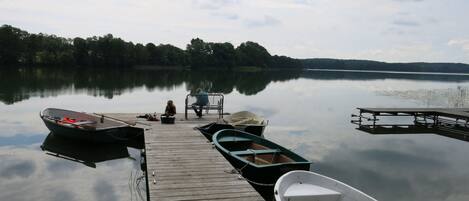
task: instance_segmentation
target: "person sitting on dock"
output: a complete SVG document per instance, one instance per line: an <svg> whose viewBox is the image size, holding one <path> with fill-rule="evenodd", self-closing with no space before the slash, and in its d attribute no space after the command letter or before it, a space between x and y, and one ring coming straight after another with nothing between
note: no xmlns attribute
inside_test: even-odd
<svg viewBox="0 0 469 201"><path fill-rule="evenodd" d="M165 109L165 112L163 116L174 116L176 113L176 109L175 105L174 105L172 100L168 100L167 105Z"/></svg>
<svg viewBox="0 0 469 201"><path fill-rule="evenodd" d="M193 108L196 114L200 119L202 116L203 107L207 105L208 105L209 101L208 94L207 92L203 91L199 88L197 90L197 94L195 94L196 98L196 101L193 105L192 103L192 108Z"/></svg>

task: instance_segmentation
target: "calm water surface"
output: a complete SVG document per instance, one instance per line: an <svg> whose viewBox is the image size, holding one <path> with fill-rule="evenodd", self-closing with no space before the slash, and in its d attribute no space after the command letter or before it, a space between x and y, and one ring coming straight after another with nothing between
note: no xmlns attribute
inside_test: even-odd
<svg viewBox="0 0 469 201"><path fill-rule="evenodd" d="M313 161L312 170L340 180L361 190L383 201L401 200L426 201L440 200L463 201L469 200L469 157L469 143L433 134L405 135L372 135L358 131L350 121L356 107L469 107L469 76L392 74L345 72L198 72L176 71L117 71L107 72L85 71L85 73L43 69L39 70L22 70L0 71L0 200L138 200L137 179L141 174L139 163L139 150L129 148L113 160L99 160L88 163L67 160L47 154L41 147L49 133L37 115L40 110L47 107L56 107L89 112L138 112L143 113L163 111L167 100L172 98L181 113L186 94L200 87L212 92L225 92L225 110L231 112L247 110L260 114L270 120L264 136L297 152Z"/></svg>

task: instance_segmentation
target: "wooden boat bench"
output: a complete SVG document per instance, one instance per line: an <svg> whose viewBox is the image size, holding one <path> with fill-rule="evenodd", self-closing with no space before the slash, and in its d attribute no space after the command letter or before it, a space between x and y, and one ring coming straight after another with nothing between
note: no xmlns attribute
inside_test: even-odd
<svg viewBox="0 0 469 201"><path fill-rule="evenodd" d="M281 150L277 149L265 149L259 150L247 149L249 150L239 151L235 151L229 152L235 155L253 155L270 154L274 154L281 153Z"/></svg>
<svg viewBox="0 0 469 201"><path fill-rule="evenodd" d="M223 117L224 95L220 93L208 93L209 104L202 106L202 109L206 111L207 115L208 114L209 110L216 110L219 116L219 118L223 118ZM193 104L196 103L198 95L194 94L187 94L185 100L185 119L188 119L188 111L193 109Z"/></svg>
<svg viewBox="0 0 469 201"><path fill-rule="evenodd" d="M223 143L224 142L253 142L253 140L247 138L239 137L226 137L221 139L217 142Z"/></svg>

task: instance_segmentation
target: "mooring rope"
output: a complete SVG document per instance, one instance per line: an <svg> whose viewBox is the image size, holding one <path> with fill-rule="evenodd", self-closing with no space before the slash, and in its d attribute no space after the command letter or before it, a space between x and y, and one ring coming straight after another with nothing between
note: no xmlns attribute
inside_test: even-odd
<svg viewBox="0 0 469 201"><path fill-rule="evenodd" d="M273 186L276 184L274 183L262 183L253 181L249 179L244 176L242 170L246 167L247 167L249 163L246 163L244 166L239 169L236 169L242 178L249 182L259 186Z"/></svg>

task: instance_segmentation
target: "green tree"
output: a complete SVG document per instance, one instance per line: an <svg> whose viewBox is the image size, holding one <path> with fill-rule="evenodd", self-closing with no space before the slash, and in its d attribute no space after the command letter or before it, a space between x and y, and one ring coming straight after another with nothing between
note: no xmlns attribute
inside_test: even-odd
<svg viewBox="0 0 469 201"><path fill-rule="evenodd" d="M196 38L192 39L190 44L188 45L187 46L186 51L188 52L190 59L191 63L191 67L196 68L201 68L207 65L209 58L213 53L213 52L210 47L209 44L205 43L202 39Z"/></svg>
<svg viewBox="0 0 469 201"><path fill-rule="evenodd" d="M224 67L231 68L235 66L236 66L236 52L233 45L230 43L212 43L211 46L213 53L212 58L213 56L213 64L211 64L215 67Z"/></svg>
<svg viewBox="0 0 469 201"><path fill-rule="evenodd" d="M181 49L177 47L167 44L166 45L162 44L156 47L157 56L158 55L159 56L157 62L158 65L167 66L183 66L187 65L187 56L184 50Z"/></svg>
<svg viewBox="0 0 469 201"><path fill-rule="evenodd" d="M8 65L17 64L20 62L20 59L25 47L23 40L27 37L28 33L17 28L13 27L9 25L3 25L0 29L0 64L4 64Z"/></svg>
<svg viewBox="0 0 469 201"><path fill-rule="evenodd" d="M236 49L237 61L238 65L243 66L250 66L263 67L261 68L267 67L270 62L271 55L269 53L265 48L257 43L249 41L239 45Z"/></svg>

